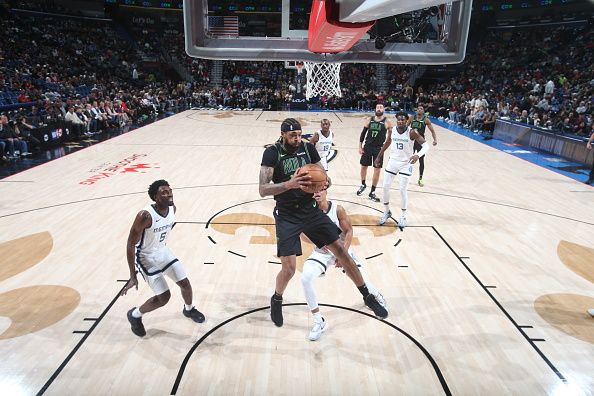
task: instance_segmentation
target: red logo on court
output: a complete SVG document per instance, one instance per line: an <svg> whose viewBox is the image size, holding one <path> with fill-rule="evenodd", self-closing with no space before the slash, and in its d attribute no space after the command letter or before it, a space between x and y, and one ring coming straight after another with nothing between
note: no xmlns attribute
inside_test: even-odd
<svg viewBox="0 0 594 396"><path fill-rule="evenodd" d="M144 163L132 164L137 160L147 156L147 154L134 154L114 164L104 163L90 171L93 175L79 182L79 184L86 185L92 185L103 179L111 177L121 173L145 173L147 169L160 168L157 164Z"/></svg>
<svg viewBox="0 0 594 396"><path fill-rule="evenodd" d="M129 172L133 173L137 172L141 173L145 173L142 169L160 168L157 166L145 163L141 163L139 164L133 165L130 167L125 167L121 172L121 173L125 173Z"/></svg>

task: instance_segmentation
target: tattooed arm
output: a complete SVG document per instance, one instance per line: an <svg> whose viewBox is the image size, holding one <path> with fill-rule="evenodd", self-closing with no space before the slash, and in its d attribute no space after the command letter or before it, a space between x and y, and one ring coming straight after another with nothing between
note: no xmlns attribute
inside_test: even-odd
<svg viewBox="0 0 594 396"><path fill-rule="evenodd" d="M298 188L302 186L307 186L311 184L311 176L304 174L298 176L294 175L290 180L279 183L271 183L274 171L274 168L262 165L261 167L259 179L259 192L261 197L280 194L291 189Z"/></svg>

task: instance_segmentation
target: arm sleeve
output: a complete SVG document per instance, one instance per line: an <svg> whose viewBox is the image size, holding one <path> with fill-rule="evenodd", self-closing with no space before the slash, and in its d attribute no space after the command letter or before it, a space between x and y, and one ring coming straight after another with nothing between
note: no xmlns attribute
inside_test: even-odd
<svg viewBox="0 0 594 396"><path fill-rule="evenodd" d="M367 134L368 129L367 127L363 127L363 129L360 136L360 143L363 143L365 138L366 132Z"/></svg>
<svg viewBox="0 0 594 396"><path fill-rule="evenodd" d="M417 152L418 157L420 158L426 154L429 150L429 145L426 141L421 145L421 149Z"/></svg>

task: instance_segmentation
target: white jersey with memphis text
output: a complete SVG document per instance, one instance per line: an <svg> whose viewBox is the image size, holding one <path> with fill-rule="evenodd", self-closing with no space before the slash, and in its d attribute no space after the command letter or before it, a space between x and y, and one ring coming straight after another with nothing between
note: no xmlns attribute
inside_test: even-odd
<svg viewBox="0 0 594 396"><path fill-rule="evenodd" d="M333 133L331 132L330 131L328 137L324 136L321 130L320 130L316 133L318 133L318 140L315 146L315 147L319 154L321 158L325 158L327 157L332 145L333 141Z"/></svg>
<svg viewBox="0 0 594 396"><path fill-rule="evenodd" d="M391 144L390 159L399 162L408 162L413 155L414 147L414 141L410 135L412 129L408 126L402 135L398 131L396 126L392 127L391 140Z"/></svg>
<svg viewBox="0 0 594 396"><path fill-rule="evenodd" d="M328 137L324 136L321 130L317 131L318 136L318 140L315 147L319 154L324 169L327 171L328 167L327 158L330 152L333 142L333 134L330 130Z"/></svg>
<svg viewBox="0 0 594 396"><path fill-rule="evenodd" d="M152 219L151 226L145 229L142 234L140 241L136 246L135 259L135 264L138 271L142 276L156 295L161 295L170 289L164 276L168 277L175 283L187 278L185 270L181 262L177 259L166 245L167 240L172 229L175 223L174 207L170 205L167 215L163 218L151 205L144 209L150 214Z"/></svg>
<svg viewBox="0 0 594 396"><path fill-rule="evenodd" d="M140 241L136 246L136 258L142 260L146 260L155 264L159 262L159 252L165 249L168 237L175 221L174 209L171 205L166 217L161 216L153 207L154 206L150 205L144 209L151 215L152 221L151 226L143 231Z"/></svg>

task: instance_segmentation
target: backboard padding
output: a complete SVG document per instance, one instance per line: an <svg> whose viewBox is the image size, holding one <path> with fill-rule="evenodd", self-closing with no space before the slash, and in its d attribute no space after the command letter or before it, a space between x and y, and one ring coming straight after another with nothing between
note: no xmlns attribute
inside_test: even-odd
<svg viewBox="0 0 594 396"><path fill-rule="evenodd" d="M348 51L335 54L323 54L313 53L308 50L307 35L302 31L287 32L288 20L283 19L283 37L252 37L248 36L230 37L209 37L207 24L208 8L208 0L184 0L184 11L186 50L190 56L209 59L271 61L302 60L318 62L365 63L428 64L441 64L460 63L464 58L472 5L472 0L466 0L453 2L450 9L448 33L446 39L440 42L404 43L396 43L388 42L382 50L376 49L374 40L363 38ZM422 7L443 4L443 0L422 1ZM283 11L289 4L289 0L282 0ZM361 3L361 0L345 0Z"/></svg>

